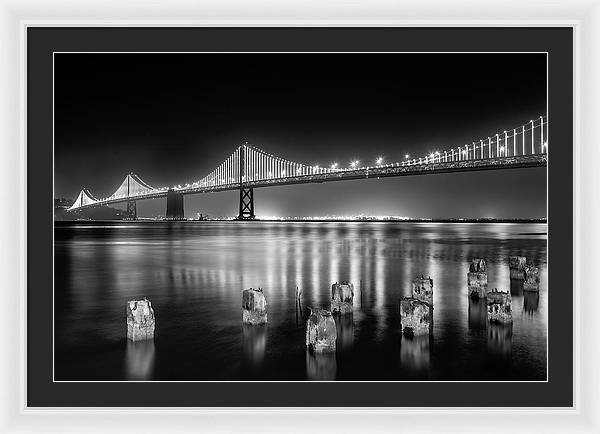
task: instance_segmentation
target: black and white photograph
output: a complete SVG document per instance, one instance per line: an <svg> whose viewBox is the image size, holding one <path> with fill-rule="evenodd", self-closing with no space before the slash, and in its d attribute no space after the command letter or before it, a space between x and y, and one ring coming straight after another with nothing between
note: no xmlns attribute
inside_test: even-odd
<svg viewBox="0 0 600 434"><path fill-rule="evenodd" d="M54 160L52 378L58 382L548 382L548 166L553 128L548 115L548 56L546 52L100 52L54 52L53 57Z"/></svg>

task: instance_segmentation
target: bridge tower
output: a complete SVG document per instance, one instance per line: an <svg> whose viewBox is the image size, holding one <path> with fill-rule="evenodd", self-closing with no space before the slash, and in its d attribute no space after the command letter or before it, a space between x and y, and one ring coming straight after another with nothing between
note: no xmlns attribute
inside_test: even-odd
<svg viewBox="0 0 600 434"><path fill-rule="evenodd" d="M245 152L247 145L247 141L243 140L240 147L239 170L240 193L239 204L239 212L237 220L255 220L254 206L253 187L244 187L244 180L246 176L245 171Z"/></svg>
<svg viewBox="0 0 600 434"><path fill-rule="evenodd" d="M132 200L128 201L127 202L127 209L126 211L127 215L127 219L137 220L137 212L136 201Z"/></svg>
<svg viewBox="0 0 600 434"><path fill-rule="evenodd" d="M183 194L170 189L167 193L167 201L166 220L184 220L184 211Z"/></svg>
<svg viewBox="0 0 600 434"><path fill-rule="evenodd" d="M137 212L136 201L134 200L128 200L127 203L126 213L127 217L125 218L135 220L137 219ZM133 172L127 176L127 195L129 198L131 191L131 184L130 186L131 180L131 176Z"/></svg>

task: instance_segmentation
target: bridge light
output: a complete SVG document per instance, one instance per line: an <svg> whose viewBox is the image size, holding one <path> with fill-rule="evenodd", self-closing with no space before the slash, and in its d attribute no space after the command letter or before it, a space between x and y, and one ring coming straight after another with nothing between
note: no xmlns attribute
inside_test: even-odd
<svg viewBox="0 0 600 434"><path fill-rule="evenodd" d="M432 159L434 158L434 154L432 153L430 153L429 158Z"/></svg>
<svg viewBox="0 0 600 434"><path fill-rule="evenodd" d="M356 160L351 162L351 166L352 168L356 168L358 166L359 162L360 161Z"/></svg>
<svg viewBox="0 0 600 434"><path fill-rule="evenodd" d="M331 169L336 169L338 165L338 163L335 163L331 164Z"/></svg>
<svg viewBox="0 0 600 434"><path fill-rule="evenodd" d="M376 160L376 164L379 165L381 165L383 161L383 157L378 157Z"/></svg>

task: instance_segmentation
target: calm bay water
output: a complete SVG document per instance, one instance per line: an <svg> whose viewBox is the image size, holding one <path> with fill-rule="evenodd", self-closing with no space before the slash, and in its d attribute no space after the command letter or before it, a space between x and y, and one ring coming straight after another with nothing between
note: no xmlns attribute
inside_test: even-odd
<svg viewBox="0 0 600 434"><path fill-rule="evenodd" d="M516 380L546 380L547 296L546 224L499 224L332 222L197 222L166 223L115 222L111 223L57 223L55 230L55 380ZM362 288L362 307L337 322L338 339L336 355L316 357L306 352L304 323L310 306L328 307L332 282L347 280ZM489 286L513 293L513 328L487 325L484 304L468 300L465 275L471 258L487 258ZM411 293L411 280L421 273L434 279L434 336L408 339L400 335L398 299ZM145 296L152 301L156 316L155 340L133 344L126 339L125 307L127 300ZM268 301L268 326L247 328L241 324L241 289L262 286ZM522 291L522 286L509 280L508 258L511 254L525 256L541 268L540 295ZM303 289L301 306L295 302L296 285Z"/></svg>

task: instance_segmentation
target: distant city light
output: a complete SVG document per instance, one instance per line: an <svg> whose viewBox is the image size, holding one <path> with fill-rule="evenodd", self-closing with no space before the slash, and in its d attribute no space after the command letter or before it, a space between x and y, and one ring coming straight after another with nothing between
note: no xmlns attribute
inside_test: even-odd
<svg viewBox="0 0 600 434"><path fill-rule="evenodd" d="M376 164L380 165L380 163L381 165L383 161L383 157L378 157L376 161Z"/></svg>
<svg viewBox="0 0 600 434"><path fill-rule="evenodd" d="M338 163L335 163L331 164L331 169L336 169L338 165Z"/></svg>
<svg viewBox="0 0 600 434"><path fill-rule="evenodd" d="M350 165L351 165L352 168L356 168L358 166L359 162L358 160L354 160L356 161L352 161Z"/></svg>
<svg viewBox="0 0 600 434"><path fill-rule="evenodd" d="M433 159L434 158L434 154L432 152L429 156L430 159Z"/></svg>

